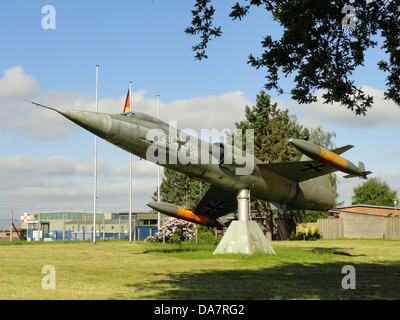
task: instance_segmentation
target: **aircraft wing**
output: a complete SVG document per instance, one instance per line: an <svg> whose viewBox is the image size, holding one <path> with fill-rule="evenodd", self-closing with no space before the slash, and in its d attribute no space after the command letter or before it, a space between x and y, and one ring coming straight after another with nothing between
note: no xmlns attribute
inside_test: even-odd
<svg viewBox="0 0 400 320"><path fill-rule="evenodd" d="M193 212L194 214L199 215L205 216L210 218L217 219L220 217L232 212L237 209L237 202L236 195L233 193L212 185L207 192L203 197Z"/></svg>
<svg viewBox="0 0 400 320"><path fill-rule="evenodd" d="M311 161L299 161L295 162L279 163L257 164L262 176L268 176L272 172L273 172L292 181L299 182L315 178L337 171L337 169L331 167L323 164L317 161L309 160Z"/></svg>

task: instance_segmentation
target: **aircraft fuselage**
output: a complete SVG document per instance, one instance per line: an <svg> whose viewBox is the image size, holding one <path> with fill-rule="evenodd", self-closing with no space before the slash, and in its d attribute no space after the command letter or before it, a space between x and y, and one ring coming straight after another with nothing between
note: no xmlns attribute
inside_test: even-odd
<svg viewBox="0 0 400 320"><path fill-rule="evenodd" d="M113 115L83 111L55 110L67 118L93 133L115 145L139 157L156 163L160 165L183 173L187 175L235 193L242 188L247 188L251 190L251 196L260 200L272 202L278 208L296 209L327 210L333 207L335 200L334 193L326 175L298 183L283 177L273 172L262 174L257 166L262 161L246 153L242 153L245 163L237 164L234 158L229 164L219 161L211 150L217 146L172 127L156 118L140 112ZM237 170L246 165L251 166L251 172L245 175L237 174Z"/></svg>

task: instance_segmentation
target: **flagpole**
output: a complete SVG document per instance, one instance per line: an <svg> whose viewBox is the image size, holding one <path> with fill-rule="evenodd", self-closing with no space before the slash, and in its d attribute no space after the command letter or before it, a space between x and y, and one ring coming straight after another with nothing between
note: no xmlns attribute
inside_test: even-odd
<svg viewBox="0 0 400 320"><path fill-rule="evenodd" d="M129 243L132 243L132 155L133 154L129 153L129 175L130 173L129 180ZM129 111L132 112L132 82L130 82L129 85Z"/></svg>
<svg viewBox="0 0 400 320"><path fill-rule="evenodd" d="M97 137L95 134L95 145L94 166L94 199L93 220L93 244L96 244L96 215L97 195ZM98 112L98 81L99 69L99 65L96 65L96 112Z"/></svg>
<svg viewBox="0 0 400 320"><path fill-rule="evenodd" d="M157 201L160 202L160 167L159 165L157 166L158 170L158 180L157 197ZM157 116L159 120L160 118L160 112L159 108L160 104L160 97L161 96L157 95ZM162 213L158 212L158 224L157 222L158 231L160 231L161 227L161 214Z"/></svg>

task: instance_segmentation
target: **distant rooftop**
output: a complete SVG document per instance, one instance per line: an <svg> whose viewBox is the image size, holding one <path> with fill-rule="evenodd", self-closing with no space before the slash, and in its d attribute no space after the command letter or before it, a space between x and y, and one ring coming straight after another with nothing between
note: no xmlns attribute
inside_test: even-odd
<svg viewBox="0 0 400 320"><path fill-rule="evenodd" d="M350 208L359 207L373 208L388 209L393 210L394 208L394 206L382 206L372 205L360 204L356 204L354 205L346 206L335 208L338 210ZM400 207L399 208L400 210Z"/></svg>
<svg viewBox="0 0 400 320"><path fill-rule="evenodd" d="M395 207L387 206L366 205L364 204L357 204L355 205L339 207L335 209L330 210L330 212L335 213L335 215L339 215L343 212L355 213L360 214L375 215L389 217L398 217L398 216L400 212L400 207L396 213Z"/></svg>

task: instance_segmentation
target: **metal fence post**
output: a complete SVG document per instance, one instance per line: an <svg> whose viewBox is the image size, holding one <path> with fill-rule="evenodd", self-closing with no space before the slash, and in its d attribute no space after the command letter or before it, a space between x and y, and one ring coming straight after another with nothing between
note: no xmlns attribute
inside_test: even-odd
<svg viewBox="0 0 400 320"><path fill-rule="evenodd" d="M13 211L11 211L10 214L10 242L12 242L13 236Z"/></svg>

